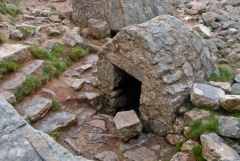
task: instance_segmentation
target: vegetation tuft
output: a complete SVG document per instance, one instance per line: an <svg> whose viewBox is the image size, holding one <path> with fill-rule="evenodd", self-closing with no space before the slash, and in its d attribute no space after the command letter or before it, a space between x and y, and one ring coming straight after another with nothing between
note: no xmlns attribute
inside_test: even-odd
<svg viewBox="0 0 240 161"><path fill-rule="evenodd" d="M49 137L50 135L56 142L61 136L62 134L63 133L57 130L55 130L48 133Z"/></svg>
<svg viewBox="0 0 240 161"><path fill-rule="evenodd" d="M28 37L34 33L34 29L30 27L25 27L27 28L20 28L19 31L23 34L23 38L27 38Z"/></svg>
<svg viewBox="0 0 240 161"><path fill-rule="evenodd" d="M11 61L3 61L1 62L0 63L0 79L2 78L7 74L11 72L13 72L17 70L20 66L18 63Z"/></svg>
<svg viewBox="0 0 240 161"><path fill-rule="evenodd" d="M205 160L202 156L202 149L200 145L195 145L192 150L193 153L195 157L196 161L205 161Z"/></svg>
<svg viewBox="0 0 240 161"><path fill-rule="evenodd" d="M210 80L212 81L221 82L232 82L234 75L233 71L232 71L226 67L222 66L221 66L217 69L219 69L220 74L219 76L215 74L213 74L210 76Z"/></svg>
<svg viewBox="0 0 240 161"><path fill-rule="evenodd" d="M213 116L209 116L211 117L207 117L193 121L190 125L189 135L192 139L197 140L199 140L200 136L201 135L206 132L214 132L218 134L219 134L218 125L218 119L217 119Z"/></svg>
<svg viewBox="0 0 240 161"><path fill-rule="evenodd" d="M11 8L7 8L6 5L7 4L11 3L7 0L2 0L2 2L0 4L0 13L6 15L4 14L9 14L14 17L15 17L20 14L24 14L23 13L20 9Z"/></svg>
<svg viewBox="0 0 240 161"><path fill-rule="evenodd" d="M0 44L4 43L6 40L5 36L0 32Z"/></svg>
<svg viewBox="0 0 240 161"><path fill-rule="evenodd" d="M55 100L52 100L52 106L51 110L56 112L57 111L61 111L62 109L60 103Z"/></svg>
<svg viewBox="0 0 240 161"><path fill-rule="evenodd" d="M176 143L176 148L178 152L180 152L183 145L183 142L181 141Z"/></svg>
<svg viewBox="0 0 240 161"><path fill-rule="evenodd" d="M88 49L85 49L81 47L78 46L74 48L73 49L70 53L69 56L70 60L75 61L79 60L80 58L84 56L88 53Z"/></svg>
<svg viewBox="0 0 240 161"><path fill-rule="evenodd" d="M56 57L60 57L61 56L65 53L65 49L64 45L59 43L58 46L52 49L51 54Z"/></svg>

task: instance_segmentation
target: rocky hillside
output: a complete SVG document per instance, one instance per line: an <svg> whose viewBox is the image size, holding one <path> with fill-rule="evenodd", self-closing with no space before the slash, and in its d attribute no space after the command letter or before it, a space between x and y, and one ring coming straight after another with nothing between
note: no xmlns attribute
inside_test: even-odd
<svg viewBox="0 0 240 161"><path fill-rule="evenodd" d="M89 160L110 161L170 161L210 161L214 160L227 161L240 161L240 38L240 0L140 0L126 1L114 0L110 1L76 0L1 0L0 5L0 119L0 160L12 161L19 160L23 161L34 160L71 160L85 161Z"/></svg>

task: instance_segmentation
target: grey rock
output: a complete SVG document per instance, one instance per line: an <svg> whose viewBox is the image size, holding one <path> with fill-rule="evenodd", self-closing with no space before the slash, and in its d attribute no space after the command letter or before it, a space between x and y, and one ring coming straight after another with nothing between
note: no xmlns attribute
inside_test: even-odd
<svg viewBox="0 0 240 161"><path fill-rule="evenodd" d="M2 98L6 100L8 103L12 104L16 103L16 98L14 94L8 91L0 93L0 99L2 99Z"/></svg>
<svg viewBox="0 0 240 161"><path fill-rule="evenodd" d="M184 143L183 144L181 150L183 152L187 152L190 151L188 152L193 151L191 150L195 147L193 146L199 145L198 142L194 141L191 139L188 140Z"/></svg>
<svg viewBox="0 0 240 161"><path fill-rule="evenodd" d="M225 96L225 92L222 89L211 86L206 84L196 83L195 83L192 88L191 93L191 102L195 105L199 106L203 105L212 107L214 109L218 109L220 104L220 99Z"/></svg>
<svg viewBox="0 0 240 161"><path fill-rule="evenodd" d="M24 119L28 119L30 122L34 122L44 117L48 111L49 111L52 106L52 101L48 99L38 96L34 96L32 99L25 101L21 104L16 107L19 113L22 115Z"/></svg>
<svg viewBox="0 0 240 161"><path fill-rule="evenodd" d="M69 85L71 87L76 90L81 90L81 89L83 86L85 82L85 80L83 79L67 78L63 80L65 81L65 83Z"/></svg>
<svg viewBox="0 0 240 161"><path fill-rule="evenodd" d="M119 30L124 27L130 25L135 24L139 24L147 21L156 16L164 14L169 14L173 15L173 11L171 7L165 0L163 1L148 1L144 0L138 1L140 0L129 1L123 2L119 0L108 2L110 1L102 0L97 2L93 0L83 0L79 1L75 0L73 2L73 19L76 24L80 25L85 22L89 19L92 18L99 19L103 19L107 21L109 25L111 30ZM86 7L81 4L84 4L89 7Z"/></svg>
<svg viewBox="0 0 240 161"><path fill-rule="evenodd" d="M86 71L92 68L93 66L93 64L84 64L86 65L82 65L76 68L75 70L79 72L81 74Z"/></svg>
<svg viewBox="0 0 240 161"><path fill-rule="evenodd" d="M232 93L232 89L231 84L230 82L219 82L209 81L210 85L218 88L221 88L225 93L230 94Z"/></svg>
<svg viewBox="0 0 240 161"><path fill-rule="evenodd" d="M63 39L65 43L66 44L72 47L73 47L77 45L84 45L84 40L80 35L80 31L78 27L76 27L72 29L68 28L70 27L64 26L65 32L66 32L64 37Z"/></svg>
<svg viewBox="0 0 240 161"><path fill-rule="evenodd" d="M41 70L44 64L44 61L42 60L34 60L24 65L19 71L19 72L24 73L22 74L28 76L32 74L36 75L40 72L39 71L43 72Z"/></svg>
<svg viewBox="0 0 240 161"><path fill-rule="evenodd" d="M238 74L234 76L233 83L240 83L240 74Z"/></svg>
<svg viewBox="0 0 240 161"><path fill-rule="evenodd" d="M64 148L53 140L52 138L40 131L36 130L29 125L28 125L26 121L22 119L20 115L15 110L11 105L4 100L0 98L0 109L1 107L0 116L0 127L1 131L0 135L1 139L0 150L0 160L17 161L15 160L22 161L30 160L35 161L39 161L43 160L50 161L54 160L63 161L76 161L75 157L69 152Z"/></svg>
<svg viewBox="0 0 240 161"><path fill-rule="evenodd" d="M95 157L97 159L100 161L119 161L118 157L114 152L110 151L104 151L104 152L96 154Z"/></svg>
<svg viewBox="0 0 240 161"><path fill-rule="evenodd" d="M72 20L72 15L73 11L70 9L71 10L68 10L64 11L66 10L60 11L58 12L59 18L63 19Z"/></svg>
<svg viewBox="0 0 240 161"><path fill-rule="evenodd" d="M240 83L237 83L233 84L232 88L233 92L233 94L238 95L240 95Z"/></svg>
<svg viewBox="0 0 240 161"><path fill-rule="evenodd" d="M3 83L2 87L6 90L15 90L21 88L26 80L26 76L18 76L14 78L13 78L10 80Z"/></svg>
<svg viewBox="0 0 240 161"><path fill-rule="evenodd" d="M111 35L110 34L110 30L108 24L105 20L101 19L94 19L92 18L88 20L88 28L90 35L91 35L95 38L101 39L105 36Z"/></svg>
<svg viewBox="0 0 240 161"><path fill-rule="evenodd" d="M60 23L61 21L61 20L58 15L52 15L48 18L53 22L56 23Z"/></svg>
<svg viewBox="0 0 240 161"><path fill-rule="evenodd" d="M180 142L185 142L186 140L185 136L178 134L168 134L166 137L166 138L170 144L175 145Z"/></svg>
<svg viewBox="0 0 240 161"><path fill-rule="evenodd" d="M59 35L62 33L57 29L52 27L48 27L47 31L48 29L48 36L52 36Z"/></svg>
<svg viewBox="0 0 240 161"><path fill-rule="evenodd" d="M77 122L76 116L77 115L66 112L49 112L44 118L37 122L33 125L35 128L40 130L46 133L48 133L52 131L60 130L64 129Z"/></svg>
<svg viewBox="0 0 240 161"><path fill-rule="evenodd" d="M15 30L13 31L9 34L9 38L13 40L19 40L23 39L23 35L19 30Z"/></svg>
<svg viewBox="0 0 240 161"><path fill-rule="evenodd" d="M177 152L172 158L170 161L187 161L191 159L192 158L188 155L190 154L179 152Z"/></svg>
<svg viewBox="0 0 240 161"><path fill-rule="evenodd" d="M232 138L240 138L240 119L238 118L230 117L220 116L218 120L218 126L220 134L220 135Z"/></svg>
<svg viewBox="0 0 240 161"><path fill-rule="evenodd" d="M43 44L43 48L48 51L51 52L52 50L53 49L57 47L60 42L55 40L48 40Z"/></svg>
<svg viewBox="0 0 240 161"><path fill-rule="evenodd" d="M171 75L164 76L162 77L163 81L169 84L170 84L177 81L182 78L183 74L182 71L179 70L177 71Z"/></svg>
<svg viewBox="0 0 240 161"><path fill-rule="evenodd" d="M100 92L85 92L85 94L87 98L92 106L93 107L98 110L100 110L102 106L102 96Z"/></svg>
<svg viewBox="0 0 240 161"><path fill-rule="evenodd" d="M185 122L189 125L195 120L210 116L212 114L208 111L196 108L195 108L190 111L185 113L184 118Z"/></svg>
<svg viewBox="0 0 240 161"><path fill-rule="evenodd" d="M127 141L132 138L140 134L142 130L142 125L139 119L136 114L132 109L131 111L119 112L118 112L114 118L114 121L117 129L123 141Z"/></svg>
<svg viewBox="0 0 240 161"><path fill-rule="evenodd" d="M23 15L23 19L26 21L33 20L35 19L35 16L25 15Z"/></svg>
<svg viewBox="0 0 240 161"><path fill-rule="evenodd" d="M216 13L212 12L205 12L207 13L203 13L202 15L203 21L207 24L205 25L211 26L213 22L215 22L217 18L218 15Z"/></svg>
<svg viewBox="0 0 240 161"><path fill-rule="evenodd" d="M227 160L238 161L240 157L237 152L230 147L226 144L225 143L223 139L216 134L214 133L210 133L206 134L202 134L200 137L201 142L202 146L202 154L204 159L209 160Z"/></svg>
<svg viewBox="0 0 240 161"><path fill-rule="evenodd" d="M186 124L185 120L181 117L177 117L175 121L174 122L173 127L174 133L179 134L181 134L183 132L184 128L186 125Z"/></svg>

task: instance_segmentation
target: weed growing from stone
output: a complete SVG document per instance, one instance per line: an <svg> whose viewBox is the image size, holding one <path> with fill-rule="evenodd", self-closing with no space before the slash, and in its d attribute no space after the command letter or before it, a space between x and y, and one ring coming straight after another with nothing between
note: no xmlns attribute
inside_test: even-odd
<svg viewBox="0 0 240 161"><path fill-rule="evenodd" d="M85 49L81 47L78 46L74 48L73 49L70 53L69 56L70 60L75 61L76 61L83 57L88 53L88 49Z"/></svg>
<svg viewBox="0 0 240 161"><path fill-rule="evenodd" d="M232 82L234 76L234 72L232 71L226 67L222 66L221 66L217 69L219 69L220 74L219 76L215 74L213 74L210 76L210 80L212 81L219 82Z"/></svg>
<svg viewBox="0 0 240 161"><path fill-rule="evenodd" d="M51 110L55 112L57 111L61 111L62 109L60 103L55 100L52 100L52 106Z"/></svg>
<svg viewBox="0 0 240 161"><path fill-rule="evenodd" d="M0 79L4 77L6 74L16 71L20 66L18 63L11 61L3 61L1 62L0 63Z"/></svg>
<svg viewBox="0 0 240 161"><path fill-rule="evenodd" d="M6 40L5 36L0 32L0 44L4 43Z"/></svg>
<svg viewBox="0 0 240 161"><path fill-rule="evenodd" d="M219 134L218 125L218 119L217 119L213 116L209 116L211 117L207 117L193 121L190 125L189 135L192 139L197 140L199 140L200 136L201 135L206 132L214 132L218 134Z"/></svg>
<svg viewBox="0 0 240 161"><path fill-rule="evenodd" d="M178 152L181 152L181 149L183 145L183 142L181 141L176 143L176 148Z"/></svg>
<svg viewBox="0 0 240 161"><path fill-rule="evenodd" d="M195 145L192 150L193 153L195 157L196 161L205 161L205 160L202 156L202 149L200 145Z"/></svg>
<svg viewBox="0 0 240 161"><path fill-rule="evenodd" d="M27 28L20 28L19 31L23 34L23 38L27 38L28 37L34 33L34 29L30 27L25 27Z"/></svg>

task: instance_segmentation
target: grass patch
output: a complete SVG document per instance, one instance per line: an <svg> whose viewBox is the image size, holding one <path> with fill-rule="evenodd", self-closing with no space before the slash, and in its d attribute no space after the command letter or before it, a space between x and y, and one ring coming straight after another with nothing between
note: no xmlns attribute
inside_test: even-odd
<svg viewBox="0 0 240 161"><path fill-rule="evenodd" d="M7 4L11 3L7 0L3 0L0 4L0 13L5 15L8 14L9 14L13 17L15 17L20 14L24 14L23 13L20 9L11 8L7 8L6 5Z"/></svg>
<svg viewBox="0 0 240 161"><path fill-rule="evenodd" d="M215 74L211 74L210 79L211 81L220 82L232 82L234 76L234 72L227 68L228 67L221 66L217 69L219 69L220 74L219 76Z"/></svg>
<svg viewBox="0 0 240 161"><path fill-rule="evenodd" d="M39 88L43 83L41 79L42 78L40 78L36 76L30 76L25 80L27 81L23 84L22 88L18 89L15 93L16 98L18 102L22 100L25 96L27 96L31 94Z"/></svg>
<svg viewBox="0 0 240 161"><path fill-rule="evenodd" d="M0 63L0 79L4 77L6 74L16 71L20 66L18 63L11 61L3 61L1 62Z"/></svg>
<svg viewBox="0 0 240 161"><path fill-rule="evenodd" d="M35 30L34 29L30 27L25 27L27 28L20 28L19 31L23 34L23 38L26 38L32 35L33 35Z"/></svg>
<svg viewBox="0 0 240 161"><path fill-rule="evenodd" d="M82 27L84 28L88 28L88 22L86 20L84 23L83 21Z"/></svg>
<svg viewBox="0 0 240 161"><path fill-rule="evenodd" d="M181 149L183 145L183 142L181 141L176 143L176 148L178 152L181 152Z"/></svg>
<svg viewBox="0 0 240 161"><path fill-rule="evenodd" d="M68 109L64 109L63 111L68 113L75 114L75 111Z"/></svg>
<svg viewBox="0 0 240 161"><path fill-rule="evenodd" d="M6 40L5 36L0 32L0 44L4 43Z"/></svg>
<svg viewBox="0 0 240 161"><path fill-rule="evenodd" d="M58 57L62 56L65 52L65 48L63 44L58 43L58 46L52 49L51 54L57 57Z"/></svg>
<svg viewBox="0 0 240 161"><path fill-rule="evenodd" d="M197 140L199 140L200 136L201 135L206 132L214 132L218 134L219 134L218 125L218 119L217 119L213 116L209 116L211 117L207 117L193 121L190 125L189 135L192 139Z"/></svg>
<svg viewBox="0 0 240 161"><path fill-rule="evenodd" d="M195 145L192 150L193 153L195 157L196 161L205 161L205 160L202 156L202 149L200 145Z"/></svg>
<svg viewBox="0 0 240 161"><path fill-rule="evenodd" d="M109 34L104 36L103 35L102 39L112 38L111 37Z"/></svg>
<svg viewBox="0 0 240 161"><path fill-rule="evenodd" d="M55 112L57 111L61 111L62 109L60 103L55 100L52 100L52 106L51 110Z"/></svg>
<svg viewBox="0 0 240 161"><path fill-rule="evenodd" d="M70 52L69 57L71 61L76 61L83 57L87 54L88 54L88 49L89 48L85 49L81 47L77 46L78 47L72 48L74 49Z"/></svg>
<svg viewBox="0 0 240 161"><path fill-rule="evenodd" d="M56 141L59 139L62 134L63 133L57 130L55 130L48 133L49 137L50 136Z"/></svg>

